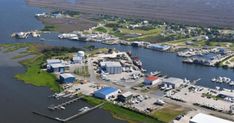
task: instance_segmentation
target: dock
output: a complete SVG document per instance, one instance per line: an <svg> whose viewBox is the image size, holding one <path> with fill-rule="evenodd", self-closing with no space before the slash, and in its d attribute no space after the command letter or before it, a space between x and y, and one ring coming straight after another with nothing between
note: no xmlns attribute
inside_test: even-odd
<svg viewBox="0 0 234 123"><path fill-rule="evenodd" d="M82 96L80 96L80 97L72 99L61 104L57 105L52 105L48 107L48 109L53 110L61 109L61 107L63 107L67 105L77 101L82 98L84 97Z"/></svg>
<svg viewBox="0 0 234 123"><path fill-rule="evenodd" d="M60 122L63 122L64 123L74 119L89 112L94 110L100 107L106 103L104 102L91 108L85 111L79 112L78 113L73 115L69 117L64 119L56 117L54 117L38 112L35 111L33 112L32 113L46 118Z"/></svg>

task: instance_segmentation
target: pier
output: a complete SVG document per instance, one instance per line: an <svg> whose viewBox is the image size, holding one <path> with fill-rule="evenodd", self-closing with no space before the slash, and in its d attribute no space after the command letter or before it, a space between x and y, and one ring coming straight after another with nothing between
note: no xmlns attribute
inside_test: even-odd
<svg viewBox="0 0 234 123"><path fill-rule="evenodd" d="M95 106L87 110L80 112L77 113L69 117L64 119L56 117L54 117L38 112L34 112L36 111L32 112L32 113L46 118L60 122L63 122L64 123L74 119L89 112L94 110L100 107L106 103L102 103L100 104Z"/></svg>
<svg viewBox="0 0 234 123"><path fill-rule="evenodd" d="M84 97L82 95L81 97L75 98L71 100L70 100L58 105L52 105L47 108L51 110L62 109L62 107L63 107L74 102L75 102L80 99Z"/></svg>

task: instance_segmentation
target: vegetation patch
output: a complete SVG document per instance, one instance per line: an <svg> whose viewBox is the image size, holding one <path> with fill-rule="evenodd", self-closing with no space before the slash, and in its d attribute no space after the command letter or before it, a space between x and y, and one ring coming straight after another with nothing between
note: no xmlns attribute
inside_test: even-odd
<svg viewBox="0 0 234 123"><path fill-rule="evenodd" d="M126 120L130 123L164 123L156 118L140 113L123 107L113 104L109 102L106 102L102 107L103 109L111 112L113 116L114 117L118 119L125 120ZM84 96L84 100L90 104L95 105L97 105L103 102L105 102L104 100L96 99L98 98L90 97L86 96L85 98Z"/></svg>
<svg viewBox="0 0 234 123"><path fill-rule="evenodd" d="M167 123L170 122L177 117L177 116L186 112L186 109L183 108L179 106L171 105L170 106L162 108L158 110L157 110L154 112L152 114L153 117L156 117L160 120Z"/></svg>
<svg viewBox="0 0 234 123"><path fill-rule="evenodd" d="M87 77L91 76L90 75L88 70L88 66L80 66L79 68L75 69L74 73L80 76Z"/></svg>

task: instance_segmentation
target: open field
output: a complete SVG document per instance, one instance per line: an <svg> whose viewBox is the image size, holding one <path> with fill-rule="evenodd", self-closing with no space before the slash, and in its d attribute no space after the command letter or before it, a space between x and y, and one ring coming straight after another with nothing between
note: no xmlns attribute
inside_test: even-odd
<svg viewBox="0 0 234 123"><path fill-rule="evenodd" d="M158 117L159 119L160 120L168 123L169 122L173 120L179 115L188 112L186 111L189 111L184 108L180 106L173 105L169 105L169 106L162 108L158 110L157 110L153 113L151 114L155 117Z"/></svg>
<svg viewBox="0 0 234 123"><path fill-rule="evenodd" d="M49 18L39 17L39 20L43 22L42 23L45 25L45 29L44 27L43 31L48 31L65 32L70 32L79 30L82 31L90 28L94 26L96 26L96 22L88 20L89 19L79 18ZM53 28L48 28L51 27Z"/></svg>
<svg viewBox="0 0 234 123"><path fill-rule="evenodd" d="M157 20L182 23L185 24L190 24L194 25L197 24L207 26L217 26L230 27L234 27L234 17L229 15L231 15L234 13L234 10L232 6L234 2L233 0L192 0L194 1L188 0L147 0L143 1L139 0L127 0L129 1L121 0L101 0L97 1L93 0L81 0L74 2L70 2L66 0L26 0L30 5L43 7L54 8L66 9L75 10L79 10L80 12L98 14L103 14L119 16L126 16Z"/></svg>

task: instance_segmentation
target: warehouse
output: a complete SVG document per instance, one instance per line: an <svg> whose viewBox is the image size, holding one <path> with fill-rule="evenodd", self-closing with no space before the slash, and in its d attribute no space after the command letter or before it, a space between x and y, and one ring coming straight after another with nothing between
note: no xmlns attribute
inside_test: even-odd
<svg viewBox="0 0 234 123"><path fill-rule="evenodd" d="M58 72L63 73L65 70L65 65L64 65L60 63L58 64L53 64L47 65L47 71L50 72Z"/></svg>
<svg viewBox="0 0 234 123"><path fill-rule="evenodd" d="M61 83L72 83L76 81L76 80L75 76L69 73L63 73L65 74L60 74L60 78L59 79Z"/></svg>
<svg viewBox="0 0 234 123"><path fill-rule="evenodd" d="M94 92L94 96L98 98L105 99L109 99L110 97L118 95L118 93L121 91L119 89L112 87L105 87L101 89Z"/></svg>
<svg viewBox="0 0 234 123"><path fill-rule="evenodd" d="M118 62L101 62L100 64L102 69L105 69L103 70L110 74L118 74L122 73L122 67L120 63Z"/></svg>
<svg viewBox="0 0 234 123"><path fill-rule="evenodd" d="M133 96L134 95L130 92L126 92L120 95L118 95L118 101L125 102L126 102L132 98Z"/></svg>
<svg viewBox="0 0 234 123"><path fill-rule="evenodd" d="M201 113L200 113L196 115L188 122L191 123L234 123L234 122L226 120L213 116Z"/></svg>
<svg viewBox="0 0 234 123"><path fill-rule="evenodd" d="M172 89L178 88L179 87L184 83L183 79L171 77L170 78L164 79L162 83L162 86Z"/></svg>
<svg viewBox="0 0 234 123"><path fill-rule="evenodd" d="M61 62L61 60L57 59L48 59L47 61L47 65L56 64L60 64Z"/></svg>
<svg viewBox="0 0 234 123"><path fill-rule="evenodd" d="M144 81L144 85L154 85L159 83L162 81L156 76L151 75L147 77L146 77Z"/></svg>

